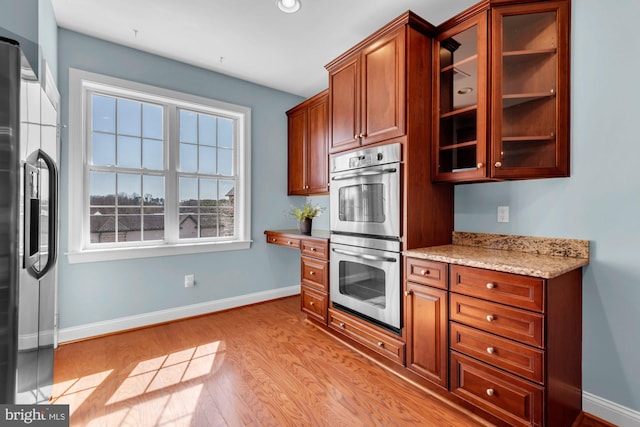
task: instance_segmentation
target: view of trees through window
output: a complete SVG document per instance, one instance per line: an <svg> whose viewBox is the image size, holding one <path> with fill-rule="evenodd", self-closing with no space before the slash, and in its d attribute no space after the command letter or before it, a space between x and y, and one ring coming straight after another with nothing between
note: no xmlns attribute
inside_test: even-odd
<svg viewBox="0 0 640 427"><path fill-rule="evenodd" d="M172 230L180 239L211 238L234 236L235 205L234 200L235 179L234 174L234 121L224 117L178 108L178 148L179 158L172 162L164 157L171 152L165 145L173 143L166 136L166 106L96 93L91 93L90 161L88 165L89 187L89 222L91 243L163 241L167 238L165 231L168 227L176 227L180 231ZM167 209L175 209L178 224L167 224ZM177 176L177 183L168 186L167 178ZM177 206L166 206L168 200L177 200ZM173 188L177 193L166 197L166 191ZM172 172L171 165L177 165Z"/></svg>

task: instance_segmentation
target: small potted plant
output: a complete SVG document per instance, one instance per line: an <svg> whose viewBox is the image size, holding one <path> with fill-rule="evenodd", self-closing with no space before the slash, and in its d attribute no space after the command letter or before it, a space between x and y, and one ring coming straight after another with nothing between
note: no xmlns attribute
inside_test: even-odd
<svg viewBox="0 0 640 427"><path fill-rule="evenodd" d="M299 229L301 233L307 235L311 235L312 219L320 215L324 208L319 206L313 206L307 199L302 207L291 207L289 214L292 217L296 218L299 222Z"/></svg>

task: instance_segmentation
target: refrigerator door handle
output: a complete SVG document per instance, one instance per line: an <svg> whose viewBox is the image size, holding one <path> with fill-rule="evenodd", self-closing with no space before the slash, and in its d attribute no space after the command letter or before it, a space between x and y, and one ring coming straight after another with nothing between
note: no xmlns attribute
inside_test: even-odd
<svg viewBox="0 0 640 427"><path fill-rule="evenodd" d="M58 205L58 172L54 160L42 150L38 149L27 158L25 165L25 236L24 257L25 267L30 275L37 279L41 278L54 266L57 256L57 227ZM49 173L49 193L48 240L47 263L41 268L36 267L39 257L39 222L41 203L39 187L39 171L37 167L39 160L43 161Z"/></svg>

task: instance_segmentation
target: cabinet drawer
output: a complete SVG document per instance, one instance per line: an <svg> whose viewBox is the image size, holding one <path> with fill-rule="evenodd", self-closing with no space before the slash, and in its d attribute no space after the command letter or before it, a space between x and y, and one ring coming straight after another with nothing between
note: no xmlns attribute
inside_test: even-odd
<svg viewBox="0 0 640 427"><path fill-rule="evenodd" d="M452 322L450 322L450 345L451 349L483 361L518 375L539 383L544 383L543 367L544 359L544 351L524 345L478 330Z"/></svg>
<svg viewBox="0 0 640 427"><path fill-rule="evenodd" d="M543 407L544 389L539 386L454 352L451 352L451 390L454 394L484 410L493 414L513 426L541 426L543 419Z"/></svg>
<svg viewBox="0 0 640 427"><path fill-rule="evenodd" d="M413 282L445 289L447 288L447 264L427 260L412 258L406 258L406 280Z"/></svg>
<svg viewBox="0 0 640 427"><path fill-rule="evenodd" d="M297 249L300 248L300 239L294 238L290 236L285 235L276 233L272 233L266 232L266 238L268 243L280 245L288 247L292 247Z"/></svg>
<svg viewBox="0 0 640 427"><path fill-rule="evenodd" d="M335 330L372 350L377 353L399 364L404 365L405 359L405 344L400 340L385 334L373 328L364 322L348 315L333 309L329 309L329 317L328 324L331 329Z"/></svg>
<svg viewBox="0 0 640 427"><path fill-rule="evenodd" d="M450 293L450 319L467 325L528 344L540 347L544 346L543 342L544 332L543 328L544 318L539 314L474 298Z"/></svg>
<svg viewBox="0 0 640 427"><path fill-rule="evenodd" d="M450 290L461 294L473 296L513 306L542 312L544 308L544 279L530 277L512 274L456 265L450 265Z"/></svg>
<svg viewBox="0 0 640 427"><path fill-rule="evenodd" d="M328 242L326 241L309 240L303 239L300 244L301 251L302 255L318 258L325 259L329 259Z"/></svg>
<svg viewBox="0 0 640 427"><path fill-rule="evenodd" d="M328 265L329 262L303 256L301 259L301 269L302 283L322 291L328 292Z"/></svg>
<svg viewBox="0 0 640 427"><path fill-rule="evenodd" d="M328 297L326 293L320 292L303 285L301 288L301 310L306 313L315 320L316 320L326 325L327 319L327 315Z"/></svg>

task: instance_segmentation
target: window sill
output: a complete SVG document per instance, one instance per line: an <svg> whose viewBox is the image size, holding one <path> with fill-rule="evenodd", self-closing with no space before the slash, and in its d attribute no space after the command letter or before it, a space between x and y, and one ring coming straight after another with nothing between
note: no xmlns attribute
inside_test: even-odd
<svg viewBox="0 0 640 427"><path fill-rule="evenodd" d="M94 249L79 251L75 251L66 253L69 264L97 262L129 259L179 255L215 252L228 251L249 249L252 242L250 239L245 241L221 242L213 242L190 244L181 244L150 246L146 247L120 248Z"/></svg>

